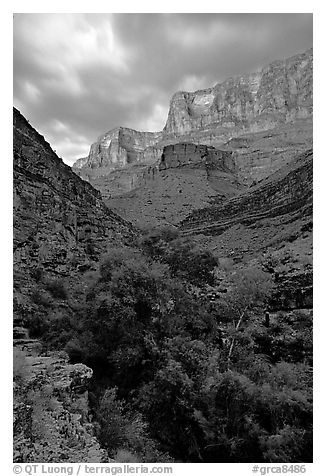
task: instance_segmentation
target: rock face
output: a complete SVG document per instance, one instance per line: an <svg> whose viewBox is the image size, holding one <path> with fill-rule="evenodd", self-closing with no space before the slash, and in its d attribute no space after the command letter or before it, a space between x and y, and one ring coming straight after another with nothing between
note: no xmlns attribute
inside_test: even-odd
<svg viewBox="0 0 326 476"><path fill-rule="evenodd" d="M161 159L158 166L159 171L184 167L191 168L203 168L206 172L208 184L221 195L228 196L232 196L241 185L241 183L237 178L237 166L232 152L220 150L208 146L185 143L178 143L180 144L171 145L164 147Z"/></svg>
<svg viewBox="0 0 326 476"><path fill-rule="evenodd" d="M190 213L196 209L209 204L213 199L222 201L239 193L244 186L237 174L237 168L232 151L223 151L204 145L199 145L188 143L180 143L172 145L164 146L160 160L154 165L144 169L142 180L138 187L128 193L106 200L109 206L127 219L140 226L162 225L167 223L176 225Z"/></svg>
<svg viewBox="0 0 326 476"><path fill-rule="evenodd" d="M306 119L280 125L270 130L253 133L249 133L230 140L223 145L223 150L232 152L233 158L237 166L237 170L243 181L249 185L253 184L269 176L281 168L291 163L299 155L312 148L312 119Z"/></svg>
<svg viewBox="0 0 326 476"><path fill-rule="evenodd" d="M93 169L100 167L122 167L135 162L140 162L146 159L145 149L155 145L161 138L162 133L148 132L140 132L127 128L119 127L100 136L95 143L91 145L90 151L88 157L83 159L79 159L74 166L76 169L81 168L86 165Z"/></svg>
<svg viewBox="0 0 326 476"><path fill-rule="evenodd" d="M67 355L62 352L52 352L46 356L31 354L19 345L14 348L14 453L13 458L14 462L19 463L42 461L49 463L57 463L65 461L74 462L105 462L109 460L105 452L100 446L94 435L94 430L91 420L89 409L88 386L93 373L91 369L82 364L69 364Z"/></svg>
<svg viewBox="0 0 326 476"><path fill-rule="evenodd" d="M100 257L111 247L131 244L137 236L132 225L106 207L101 198L100 193L88 183L82 180L58 158L44 138L32 128L18 110L14 109L14 273L14 323L16 327L29 327L32 320L38 319L42 323L52 313L69 317L75 312L64 302L65 290L73 292L76 286L76 281L80 281L84 272L90 269L96 269ZM52 296L48 289L53 283L54 294L61 296L61 301ZM55 289L59 284L59 294ZM80 289L77 293L81 299Z"/></svg>
<svg viewBox="0 0 326 476"><path fill-rule="evenodd" d="M275 61L260 71L255 73L229 79L211 88L190 93L186 92L177 92L172 98L167 122L163 132L165 136L174 137L193 135L203 143L217 144L246 132L254 132L270 129L280 124L300 118L310 117L312 113L312 49L307 52L282 61Z"/></svg>
<svg viewBox="0 0 326 476"><path fill-rule="evenodd" d="M311 150L302 155L289 167L283 168L259 184L220 205L220 204L199 210L190 215L180 224L185 233L190 232L209 234L219 234L234 225L240 223L250 225L263 219L278 216L299 213L300 218L304 214L310 216L312 209L312 152Z"/></svg>
<svg viewBox="0 0 326 476"><path fill-rule="evenodd" d="M131 225L109 210L102 201L100 193L89 184L78 177L58 158L49 145L28 123L18 110L14 109L14 260L21 271L25 263L29 266L39 264L57 273L65 273L71 261L95 259L112 243L126 243L131 240L134 233Z"/></svg>
<svg viewBox="0 0 326 476"><path fill-rule="evenodd" d="M90 151L88 157L77 160L73 166L74 172L85 180L89 181L96 188L100 190L104 198L108 198L115 195L119 195L140 185L149 168L160 158L163 148L154 146L160 141L162 134L153 132L139 132L131 129L119 127L99 137L97 141L91 145Z"/></svg>
<svg viewBox="0 0 326 476"><path fill-rule="evenodd" d="M152 168L148 175L145 167L155 168L160 161L164 146L180 143L209 145L224 150L233 150L241 180L250 183L254 180L260 180L284 165L287 159L289 143L277 146L269 144L271 149L258 153L254 146L246 145L246 138L237 143L236 138L282 127L290 127L295 123L299 123L299 128L311 128L312 106L312 49L285 60L276 61L257 72L229 79L211 88L194 92L177 92L172 98L166 124L162 132L152 133L139 132L124 128L117 128L101 136L91 147L88 157L79 159L74 165L72 170L100 190L104 198L119 196L145 184L144 177L152 174ZM292 152L303 152L304 148Z"/></svg>

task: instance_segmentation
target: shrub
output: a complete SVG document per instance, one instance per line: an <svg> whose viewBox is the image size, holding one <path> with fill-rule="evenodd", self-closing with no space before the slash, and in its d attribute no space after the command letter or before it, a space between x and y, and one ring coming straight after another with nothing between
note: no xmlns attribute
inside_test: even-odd
<svg viewBox="0 0 326 476"><path fill-rule="evenodd" d="M215 280L214 275L214 268L218 265L218 261L210 251L201 249L194 247L193 243L187 240L183 240L179 239L172 242L170 246L166 257L166 261L169 265L173 276L178 276L187 280L194 284L201 285L206 284L213 285Z"/></svg>
<svg viewBox="0 0 326 476"><path fill-rule="evenodd" d="M117 398L117 388L112 388L106 390L100 401L99 406L96 412L97 421L98 421L100 425L99 438L102 445L111 453L121 447L124 442L124 429L125 423L123 415L123 405Z"/></svg>
<svg viewBox="0 0 326 476"><path fill-rule="evenodd" d="M140 461L139 457L134 454L128 450L124 449L118 449L114 456L114 458L115 462L120 463L139 463Z"/></svg>
<svg viewBox="0 0 326 476"><path fill-rule="evenodd" d="M28 328L30 337L33 338L37 338L41 337L47 332L48 328L48 324L43 314L36 313L31 315L28 317L26 324Z"/></svg>
<svg viewBox="0 0 326 476"><path fill-rule="evenodd" d="M67 297L67 293L64 282L62 280L56 279L55 280L49 281L46 284L46 288L51 294L54 298L62 299L66 299Z"/></svg>
<svg viewBox="0 0 326 476"><path fill-rule="evenodd" d="M42 279L44 275L44 270L42 268L38 267L35 268L31 270L31 276L36 282L40 282Z"/></svg>
<svg viewBox="0 0 326 476"><path fill-rule="evenodd" d="M22 382L27 377L28 373L28 368L25 356L23 352L21 350L14 348L13 351L13 375L14 381L18 381Z"/></svg>
<svg viewBox="0 0 326 476"><path fill-rule="evenodd" d="M31 297L32 301L36 304L42 306L47 307L51 306L51 299L47 292L41 289L34 289L32 292Z"/></svg>
<svg viewBox="0 0 326 476"><path fill-rule="evenodd" d="M179 237L179 233L177 229L171 227L165 226L167 227L159 227L155 229L150 229L145 232L139 243L140 247L144 250L144 252L153 258L159 259L163 257L166 253L168 246L168 244Z"/></svg>

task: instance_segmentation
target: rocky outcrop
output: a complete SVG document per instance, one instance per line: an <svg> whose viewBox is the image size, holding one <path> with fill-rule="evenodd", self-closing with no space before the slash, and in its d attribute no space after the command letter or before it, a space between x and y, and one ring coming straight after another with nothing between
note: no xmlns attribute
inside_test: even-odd
<svg viewBox="0 0 326 476"><path fill-rule="evenodd" d="M41 265L57 273L65 273L72 261L84 261L88 259L96 259L112 243L128 243L134 235L133 227L107 208L103 202L100 193L89 184L78 177L58 158L49 145L28 123L18 110L14 110L14 260L20 270L25 266Z"/></svg>
<svg viewBox="0 0 326 476"><path fill-rule="evenodd" d="M159 170L165 170L171 168L181 167L184 166L204 164L206 159L210 153L208 147L204 145L199 145L188 143L180 143L171 145L164 147L162 155L160 161L159 166Z"/></svg>
<svg viewBox="0 0 326 476"><path fill-rule="evenodd" d="M271 130L247 134L230 140L222 146L223 150L228 151L233 153L233 159L237 167L237 171L243 182L249 185L253 185L263 179L268 177L278 170L288 165L307 150L311 149L313 145L312 120L307 119L281 125Z"/></svg>
<svg viewBox="0 0 326 476"><path fill-rule="evenodd" d="M162 134L159 132L140 132L127 128L119 127L100 136L95 143L91 145L88 157L77 160L73 166L73 170L86 178L91 179L102 175L114 169L126 167L134 163L153 162L156 156L160 154L160 148L157 153L154 146L160 141Z"/></svg>
<svg viewBox="0 0 326 476"><path fill-rule="evenodd" d="M241 174L241 180L250 183L268 176L286 163L288 157L291 153L289 144L274 147L274 151L258 152L253 145L246 151L242 150L245 139L236 146L236 138L248 134L255 134L299 121L310 124L311 130L312 104L312 49L285 60L276 61L256 72L227 80L211 88L194 92L178 92L172 97L166 124L162 132L153 133L139 132L125 128L117 128L101 136L91 147L88 157L80 159L74 164L73 169L76 173L99 189L105 198L119 196L144 184L143 176L147 175L145 168L155 166L159 161L165 146L181 143L200 145L209 145L219 149L232 150L237 153L234 159ZM304 152L308 147L293 151L292 157L298 152Z"/></svg>
<svg viewBox="0 0 326 476"><path fill-rule="evenodd" d="M62 352L53 352L45 356L29 352L26 347L18 342L14 349L14 451L13 460L17 463L44 461L48 463L68 462L106 462L110 460L95 438L91 415L89 408L88 389L89 383L93 373L91 369L82 364L69 364L67 355Z"/></svg>
<svg viewBox="0 0 326 476"><path fill-rule="evenodd" d="M167 223L176 225L190 213L197 209L209 204L213 199L221 201L238 194L244 187L237 173L237 167L234 160L232 151L223 151L204 145L199 145L188 143L182 143L165 146L160 160L154 166L142 168L142 176L136 187L128 193L107 200L108 205L136 225L145 226L161 225ZM114 173L110 175L114 177Z"/></svg>
<svg viewBox="0 0 326 476"><path fill-rule="evenodd" d="M281 215L297 214L300 218L304 215L310 216L312 209L312 152L311 150L296 158L296 162L292 163L290 167L285 167L255 186L222 204L214 205L198 210L187 217L181 224L181 228L185 234L196 233L217 235L238 224L251 225L258 221Z"/></svg>
<svg viewBox="0 0 326 476"><path fill-rule="evenodd" d="M120 127L101 135L96 142L91 146L88 158L88 163L92 168L96 168L98 166L117 166L119 167L144 160L144 150L155 145L161 139L161 133L149 132L141 132L126 128Z"/></svg>
<svg viewBox="0 0 326 476"><path fill-rule="evenodd" d="M300 118L310 117L312 113L312 49L306 52L281 61L275 61L258 72L229 79L211 88L190 93L186 92L177 92L172 98L167 122L163 132L166 137L182 137L191 134L195 140L214 145L220 144L231 137L235 137L246 132L254 132L270 129L280 124Z"/></svg>
<svg viewBox="0 0 326 476"><path fill-rule="evenodd" d="M136 239L136 233L131 224L107 208L101 198L100 192L74 174L71 169L58 158L44 138L34 130L18 110L14 109L14 296L14 322L17 327L29 327L32 320L39 319L42 323L52 313L70 318L74 311L64 302L65 290L73 292L85 271L96 268L99 258L111 247L129 245ZM48 289L52 282L54 287L59 286L59 299L54 298ZM83 299L79 291L79 300Z"/></svg>
<svg viewBox="0 0 326 476"><path fill-rule="evenodd" d="M158 161L162 153L162 147L155 145L160 141L162 134L153 132L141 132L126 128L119 127L99 137L97 141L91 145L90 151L88 157L77 160L73 166L74 172L82 178L88 181L96 188L101 191L104 198L107 198L127 192L140 185L143 181L144 177L152 173L151 167Z"/></svg>
<svg viewBox="0 0 326 476"><path fill-rule="evenodd" d="M227 196L234 195L241 186L241 181L238 175L238 169L232 152L220 150L207 146L188 143L179 143L164 147L161 159L158 167L160 171L176 168L184 167L193 168L202 168L206 171L208 184L221 195Z"/></svg>
<svg viewBox="0 0 326 476"><path fill-rule="evenodd" d="M86 167L79 170L74 169L75 173L85 180L90 182L94 187L100 191L103 198L105 200L115 196L120 196L140 186L144 185L147 181L155 178L156 173L158 170L158 164L163 150L155 147L150 147L142 152L142 162L136 162L124 167L116 167L108 169L107 167L103 167L95 169L91 169Z"/></svg>

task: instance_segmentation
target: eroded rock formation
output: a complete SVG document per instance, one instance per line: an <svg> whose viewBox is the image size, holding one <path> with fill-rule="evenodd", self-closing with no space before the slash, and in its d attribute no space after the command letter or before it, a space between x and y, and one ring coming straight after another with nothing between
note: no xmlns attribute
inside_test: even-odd
<svg viewBox="0 0 326 476"><path fill-rule="evenodd" d="M217 144L244 133L270 129L281 123L292 121L296 119L310 117L312 113L312 49L308 51L285 60L275 61L258 72L229 79L211 88L190 93L186 92L177 92L172 98L167 122L163 132L168 136L186 136L191 133L195 138L203 143Z"/></svg>
<svg viewBox="0 0 326 476"><path fill-rule="evenodd" d="M272 218L276 216L295 213L299 211L301 217L303 213L310 215L312 208L312 151L310 150L301 156L289 167L284 167L264 181L222 204L214 205L199 210L190 215L181 224L181 228L186 232L191 232L213 234L218 234L237 223L250 224L266 218Z"/></svg>
<svg viewBox="0 0 326 476"><path fill-rule="evenodd" d="M69 364L67 355L62 352L53 352L45 356L29 352L24 345L18 343L14 349L14 449L13 461L17 463L41 461L49 463L56 463L65 461L74 462L108 462L108 457L95 438L89 410L88 385L93 373L91 369L82 364Z"/></svg>
<svg viewBox="0 0 326 476"><path fill-rule="evenodd" d="M112 243L128 243L133 235L132 226L108 209L102 201L100 193L89 184L78 177L58 158L44 138L31 127L18 110L14 109L14 261L21 273L25 266L41 266L58 274L67 274L73 263L95 260Z"/></svg>
<svg viewBox="0 0 326 476"><path fill-rule="evenodd" d="M236 138L277 128L296 123L295 128L310 128L311 135L312 97L312 49L284 60L276 61L256 72L229 79L208 89L191 92L178 91L172 98L166 124L162 132L152 133L140 132L125 128L117 128L101 136L91 147L88 157L80 159L74 164L73 169L77 174L94 185L107 198L121 195L143 185L147 174L146 167L156 167L160 160L165 146L181 143L200 145L209 145L219 149L233 151L241 179L250 183L254 180L260 180L284 165L288 158L288 150L293 146L285 141L277 147L273 143L273 150L266 149L257 153L257 148L244 145L246 138L237 143ZM186 160L191 161L192 149L188 146L189 155ZM303 152L304 148L299 148L298 152Z"/></svg>

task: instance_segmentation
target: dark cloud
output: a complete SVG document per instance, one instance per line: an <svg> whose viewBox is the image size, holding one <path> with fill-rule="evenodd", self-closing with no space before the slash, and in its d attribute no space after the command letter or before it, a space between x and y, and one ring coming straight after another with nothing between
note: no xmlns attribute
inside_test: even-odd
<svg viewBox="0 0 326 476"><path fill-rule="evenodd" d="M209 87L231 76L253 71L276 59L287 57L312 47L312 15L308 14L16 14L14 20L14 103L37 129L41 131L67 163L71 163L79 157L87 154L90 145L98 135L120 125L142 130L161 130L165 124L170 97L177 89L192 90Z"/></svg>

